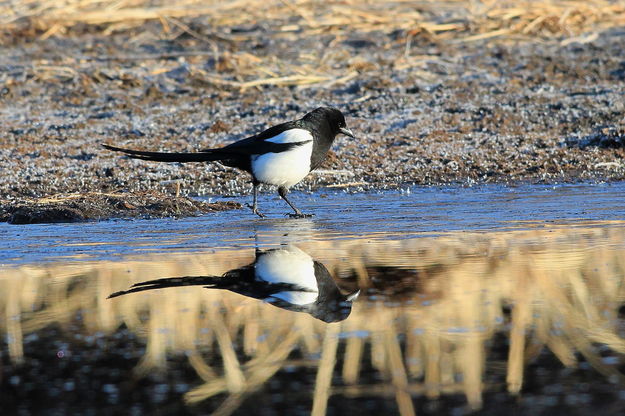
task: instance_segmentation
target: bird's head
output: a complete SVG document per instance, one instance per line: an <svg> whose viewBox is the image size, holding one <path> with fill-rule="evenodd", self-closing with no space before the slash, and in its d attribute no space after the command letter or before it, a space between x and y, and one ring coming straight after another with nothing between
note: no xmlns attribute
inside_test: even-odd
<svg viewBox="0 0 625 416"><path fill-rule="evenodd" d="M303 119L315 120L319 122L325 121L328 125L331 131L335 136L340 133L348 136L354 139L354 135L351 130L347 128L345 118L341 111L332 107L320 107L305 115Z"/></svg>

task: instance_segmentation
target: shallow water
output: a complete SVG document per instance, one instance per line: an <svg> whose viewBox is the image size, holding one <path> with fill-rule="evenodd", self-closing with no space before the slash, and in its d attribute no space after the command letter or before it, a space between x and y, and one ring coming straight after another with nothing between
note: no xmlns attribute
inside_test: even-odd
<svg viewBox="0 0 625 416"><path fill-rule="evenodd" d="M399 239L452 232L497 230L541 226L553 222L575 224L580 221L602 221L625 220L625 183L566 185L532 185L509 187L496 185L465 188L407 188L401 191L386 191L350 194L336 190L320 191L311 194L293 193L292 199L303 211L315 213L314 218L294 220L284 216L290 209L274 194L262 194L259 208L270 218L258 219L246 209L223 212L193 218L148 220L118 220L72 224L11 225L0 222L0 264L39 262L63 258L109 259L148 252L180 252L273 244L293 240L348 238L358 237ZM243 196L236 201L246 202Z"/></svg>
<svg viewBox="0 0 625 416"><path fill-rule="evenodd" d="M625 184L586 184L554 186L437 188L358 194L330 191L293 195L301 210L316 212L313 219L290 220L282 217L286 205L265 193L260 205L271 218L259 220L243 210L177 220L143 220L54 225L0 225L0 308L5 336L1 385L3 408L9 411L60 413L84 411L244 414L341 414L346 412L460 414L479 409L490 415L515 408L525 412L621 412L625 410L624 323L621 307L625 301Z"/></svg>

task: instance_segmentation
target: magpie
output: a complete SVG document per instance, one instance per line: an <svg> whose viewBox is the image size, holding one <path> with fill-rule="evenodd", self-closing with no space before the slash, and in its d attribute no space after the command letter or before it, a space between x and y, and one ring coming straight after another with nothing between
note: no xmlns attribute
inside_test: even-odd
<svg viewBox="0 0 625 416"><path fill-rule="evenodd" d="M232 143L221 148L207 149L192 153L180 153L154 152L125 149L105 144L101 145L109 150L122 152L133 158L151 161L166 162L203 162L216 161L226 166L238 168L251 174L253 187L253 198L252 211L260 217L265 217L257 208L258 188L262 184L278 186L278 193L295 212L289 216L299 218L312 216L308 214L303 214L287 197L290 188L305 178L309 172L319 167L324 160L338 133L354 138L352 131L347 128L344 116L339 109L328 107L319 107L305 115L300 119L279 124L248 138Z"/></svg>
<svg viewBox="0 0 625 416"><path fill-rule="evenodd" d="M324 322L336 322L346 319L351 312L351 304L358 296L360 291L356 290L349 293L343 293L325 266L294 245L289 245L280 249L262 250L257 249L254 262L246 266L228 271L221 276L189 276L164 278L146 281L135 284L128 290L113 293L107 298L113 298L135 292L172 287L189 286L197 285L212 289L223 289L261 300L283 309L296 312L304 312Z"/></svg>

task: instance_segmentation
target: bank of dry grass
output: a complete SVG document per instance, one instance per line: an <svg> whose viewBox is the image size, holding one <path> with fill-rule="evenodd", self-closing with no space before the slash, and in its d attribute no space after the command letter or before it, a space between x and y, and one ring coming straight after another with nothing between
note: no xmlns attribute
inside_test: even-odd
<svg viewBox="0 0 625 416"><path fill-rule="evenodd" d="M11 1L0 4L0 39L3 70L0 74L0 193L13 199L12 208L25 199L59 194L170 191L165 183L180 181L182 195L238 195L250 192L248 176L213 164L209 166L137 163L100 150L101 142L137 148L185 151L218 146L257 133L270 125L299 117L318 105L335 105L343 110L358 139L351 141L339 140L323 170L308 177L299 189L339 186L352 190L420 185L617 180L625 178L622 84L624 75L620 29L625 23L625 6L622 2L600 1L467 2L461 1L230 1L65 1Z"/></svg>
<svg viewBox="0 0 625 416"><path fill-rule="evenodd" d="M9 1L0 5L0 21L5 41L28 38L39 40L89 29L107 34L136 30L149 21L160 22L163 37L174 38L184 34L209 44L207 54L216 53L216 41L233 42L248 40L249 36L231 29L245 26L270 23L278 33L296 33L300 36L317 36L322 33L332 33L338 40L353 33L381 32L385 33L402 32L396 41L405 45L407 55L415 39L424 38L434 41L470 42L487 39L558 38L565 44L576 41L589 42L595 39L600 30L625 25L625 5L619 2L599 0L585 1L527 1L523 2L488 0L477 2L458 0L434 1L405 1L379 2L363 0L349 0L325 2L310 0L286 1L233 0L222 1L181 0L177 2L137 0L133 1L36 0L32 1ZM203 72L195 72L204 82L218 86L244 89L262 86L325 86L340 85L355 78L374 64L360 61L351 65L349 72L333 72L331 62L325 67L317 62L308 66L282 61L278 64L248 53L220 54L222 66L238 74L237 79L226 78ZM36 69L37 75L46 79L74 79L78 74L72 66L42 65ZM399 57L394 65L398 69L415 66L414 59L405 60Z"/></svg>
<svg viewBox="0 0 625 416"><path fill-rule="evenodd" d="M151 20L161 21L164 32L170 32L176 27L186 29L191 35L193 31L178 20L188 18L202 18L212 30L220 31L233 26L268 21L290 21L282 26L283 31L331 31L335 33L347 33L353 31L391 31L399 29L409 30L412 35L423 32L431 36L467 41L497 36L526 35L533 36L574 36L587 32L625 24L625 6L622 2L601 0L579 1L505 1L489 0L470 2L462 0L428 1L401 1L381 2L362 0L348 0L324 2L309 0L283 1L236 0L224 1L180 0L175 2L138 0L91 0L43 0L15 1L0 4L0 23L7 32L22 30L26 27L33 30L33 34L45 37L60 34L83 25L97 26L107 32L131 29Z"/></svg>

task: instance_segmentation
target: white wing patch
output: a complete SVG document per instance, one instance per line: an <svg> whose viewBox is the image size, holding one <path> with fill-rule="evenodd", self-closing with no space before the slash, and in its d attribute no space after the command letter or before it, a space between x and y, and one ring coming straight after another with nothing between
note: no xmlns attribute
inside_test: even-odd
<svg viewBox="0 0 625 416"><path fill-rule="evenodd" d="M310 256L294 246L289 246L288 248L274 251L262 255L255 265L255 272L258 279L273 283L283 283L296 285L304 290L283 291L272 295L275 298L281 299L292 304L301 305L305 305L315 302L318 296L318 291L317 280L314 273L314 262Z"/></svg>
<svg viewBox="0 0 625 416"><path fill-rule="evenodd" d="M271 138L264 140L266 141L276 143L288 143L303 142L313 140L312 134L308 130L295 128L287 130Z"/></svg>
<svg viewBox="0 0 625 416"><path fill-rule="evenodd" d="M302 129L289 129L265 141L276 143L301 143L301 144L287 151L278 153L268 153L261 155L253 156L252 161L252 171L255 178L262 183L279 186L284 186L289 188L302 180L310 171L310 162L313 146L313 139L312 135L309 131Z"/></svg>

